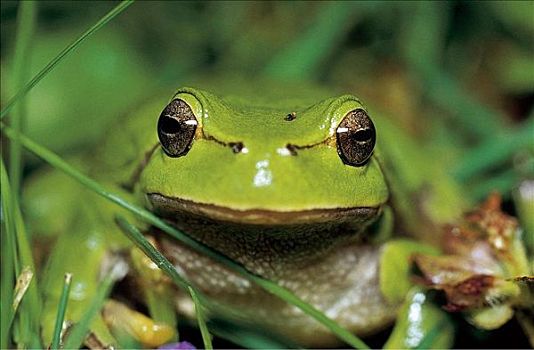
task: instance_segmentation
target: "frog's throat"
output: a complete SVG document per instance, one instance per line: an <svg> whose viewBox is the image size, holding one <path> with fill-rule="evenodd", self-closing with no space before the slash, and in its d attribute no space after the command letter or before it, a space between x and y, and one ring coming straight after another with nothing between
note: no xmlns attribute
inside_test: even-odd
<svg viewBox="0 0 534 350"><path fill-rule="evenodd" d="M374 207L323 208L289 211L279 211L259 209L253 209L239 210L212 204L200 203L188 200L178 198L168 197L158 193L150 193L146 196L157 214L171 219L184 214L237 223L257 225L287 225L316 223L338 221L349 221L369 222L378 216L381 211L381 205Z"/></svg>

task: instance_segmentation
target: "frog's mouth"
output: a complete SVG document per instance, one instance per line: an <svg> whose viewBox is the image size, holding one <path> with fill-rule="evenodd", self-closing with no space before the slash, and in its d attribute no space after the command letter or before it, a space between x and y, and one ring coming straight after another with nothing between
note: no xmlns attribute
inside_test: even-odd
<svg viewBox="0 0 534 350"><path fill-rule="evenodd" d="M246 224L259 225L282 225L305 224L327 222L368 222L376 218L381 213L381 205L374 207L323 208L288 211L282 211L259 209L250 209L240 210L213 204L201 203L179 198L168 197L158 193L148 193L147 197L154 210L157 214L170 219L175 219L186 216L200 217L223 221Z"/></svg>

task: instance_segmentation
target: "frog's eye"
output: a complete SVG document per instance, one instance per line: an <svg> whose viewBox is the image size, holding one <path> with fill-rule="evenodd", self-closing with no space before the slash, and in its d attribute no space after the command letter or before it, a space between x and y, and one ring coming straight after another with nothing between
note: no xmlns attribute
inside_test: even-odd
<svg viewBox="0 0 534 350"><path fill-rule="evenodd" d="M171 157L179 157L187 154L192 144L196 128L198 123L189 105L181 99L174 99L164 109L159 118L157 126L159 139L165 153Z"/></svg>
<svg viewBox="0 0 534 350"><path fill-rule="evenodd" d="M374 125L372 121L365 111L361 109L356 109L347 114L336 129L337 148L338 154L345 164L353 166L361 166L369 159L372 154L376 141L376 133Z"/></svg>

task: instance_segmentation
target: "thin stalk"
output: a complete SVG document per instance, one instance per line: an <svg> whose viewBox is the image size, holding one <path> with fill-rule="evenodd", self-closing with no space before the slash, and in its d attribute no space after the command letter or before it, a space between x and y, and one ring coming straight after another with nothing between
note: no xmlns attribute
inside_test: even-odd
<svg viewBox="0 0 534 350"><path fill-rule="evenodd" d="M329 329L341 339L351 345L357 348L369 348L366 344L352 333L342 327L334 321L329 318L316 308L304 301L287 289L277 285L276 283L254 274L247 270L240 264L221 254L199 242L168 224L150 212L142 208L128 202L118 195L105 189L95 181L76 170L54 153L23 135L15 132L9 127L3 126L4 133L11 138L20 138L20 142L29 150L49 163L56 168L62 171L96 193L132 212L143 219L147 222L164 231L173 237L200 253L211 258L219 263L251 280L267 291L292 304L321 323Z"/></svg>
<svg viewBox="0 0 534 350"><path fill-rule="evenodd" d="M443 315L442 319L437 323L434 326L429 332L425 334L424 338L423 338L415 349L430 349L436 347L435 343L438 338L443 335L442 333L444 328L450 323L447 315Z"/></svg>
<svg viewBox="0 0 534 350"><path fill-rule="evenodd" d="M12 308L14 313L16 313L29 287L34 276L33 270L27 266L22 269L20 274L17 279L15 287L15 291Z"/></svg>
<svg viewBox="0 0 534 350"><path fill-rule="evenodd" d="M516 152L522 148L534 148L534 117L513 130L504 132L486 140L476 147L466 153L462 158L458 165L454 170L454 175L458 181L464 182L487 170L496 165L509 159Z"/></svg>
<svg viewBox="0 0 534 350"><path fill-rule="evenodd" d="M116 219L116 223L132 242L156 264L160 269L166 273L177 286L184 290L188 290L192 287L187 280L180 276L173 265L149 242L137 228L128 222L123 217L119 216Z"/></svg>
<svg viewBox="0 0 534 350"><path fill-rule="evenodd" d="M188 290L191 297L195 306L196 317L200 329L203 342L204 348L208 350L212 350L213 348L211 340L211 336L209 332L204 318L204 314L203 307L200 302L196 292L192 287L188 287Z"/></svg>
<svg viewBox="0 0 534 350"><path fill-rule="evenodd" d="M11 188L8 176L3 161L0 160L2 192L2 198L3 202L7 203L10 210L10 214L5 216L10 218L11 227L6 234L12 234L14 239L13 255L17 258L14 263L16 275L20 275L22 266L29 268L31 271L35 271L35 266L29 241L27 236L18 201ZM37 279L35 276L29 286L25 297L21 304L20 311L18 312L17 333L16 331L18 345L25 347L40 347L39 340L39 320L41 309L40 297L38 292Z"/></svg>
<svg viewBox="0 0 534 350"><path fill-rule="evenodd" d="M61 61L85 40L122 12L134 2L134 0L127 0L122 2L109 12L73 42L64 49L55 57L21 89L8 101L0 113L0 120L13 108L13 106L22 98Z"/></svg>
<svg viewBox="0 0 534 350"><path fill-rule="evenodd" d="M400 42L402 49L400 53L407 63L409 68L421 79L428 97L436 105L450 112L455 119L457 123L464 126L466 132L481 139L491 139L504 126L499 113L485 106L472 97L458 82L454 77L441 67L441 61L446 49L447 31L450 24L451 4L447 2L431 1L426 2L422 1L404 5L400 10L410 11L403 16L405 22L401 29Z"/></svg>
<svg viewBox="0 0 534 350"><path fill-rule="evenodd" d="M0 256L1 262L1 296L0 300L2 312L0 314L0 348L7 349L10 341L8 334L12 324L13 318L12 304L13 300L13 293L15 286L15 271L21 269L17 264L18 260L17 257L15 243L15 230L13 217L13 213L10 189L6 170L3 162L0 158L1 175L0 182L2 184L0 193L1 199L1 218L2 222L1 237L1 249L2 255Z"/></svg>
<svg viewBox="0 0 534 350"><path fill-rule="evenodd" d="M91 323L100 311L102 308L117 278L117 274L111 271L104 279L101 283L88 308L83 314L79 322L74 325L67 338L64 345L64 349L79 349L83 343L90 329Z"/></svg>
<svg viewBox="0 0 534 350"><path fill-rule="evenodd" d="M72 274L66 273L65 275L63 287L59 302L58 310L56 320L53 337L50 349L59 349L62 329L66 311L68 301L68 297L70 293L71 284L72 280Z"/></svg>
<svg viewBox="0 0 534 350"><path fill-rule="evenodd" d="M37 7L35 1L21 1L19 5L17 16L17 25L13 65L13 83L16 89L20 89L23 85L29 72L29 68L31 41L35 30ZM15 141L10 143L9 172L10 178L14 195L18 195L20 192L21 172L23 164L22 159L22 148L19 142ZM17 106L18 108L14 109L10 119L10 124L14 130L22 131L26 116L26 101L21 101Z"/></svg>
<svg viewBox="0 0 534 350"><path fill-rule="evenodd" d="M225 310L218 305L213 303L206 297L198 291L186 280L178 274L175 268L144 236L136 227L128 222L123 217L119 216L115 219L118 225L132 242L164 272L179 287L183 290L187 290L191 296L194 303L198 322L201 332L205 349L212 349L211 337L206 324L202 308L204 306L208 307L211 312L215 315L219 314L223 315ZM226 333L222 333L221 337L235 342L241 344L234 334Z"/></svg>
<svg viewBox="0 0 534 350"><path fill-rule="evenodd" d="M297 38L290 45L279 52L264 69L264 74L267 76L285 79L310 79L317 71L319 67L343 38L349 28L351 17L359 14L367 9L367 7L375 6L374 3L328 2L324 2L313 24L310 28Z"/></svg>

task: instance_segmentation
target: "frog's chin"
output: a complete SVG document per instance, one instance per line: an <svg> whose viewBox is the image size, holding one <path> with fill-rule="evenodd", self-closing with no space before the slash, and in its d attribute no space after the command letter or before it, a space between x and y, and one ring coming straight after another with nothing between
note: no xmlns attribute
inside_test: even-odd
<svg viewBox="0 0 534 350"><path fill-rule="evenodd" d="M255 225L287 225L316 223L339 222L355 222L363 223L373 221L381 212L381 204L374 207L319 208L300 210L285 211L269 210L258 208L241 210L213 204L194 202L194 201L171 197L166 196L158 193L148 193L147 198L153 209L157 214L170 219L177 219L184 216L191 217L198 217L221 221Z"/></svg>

